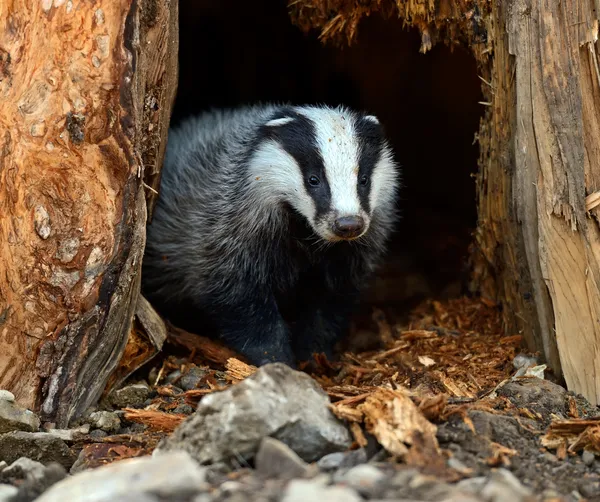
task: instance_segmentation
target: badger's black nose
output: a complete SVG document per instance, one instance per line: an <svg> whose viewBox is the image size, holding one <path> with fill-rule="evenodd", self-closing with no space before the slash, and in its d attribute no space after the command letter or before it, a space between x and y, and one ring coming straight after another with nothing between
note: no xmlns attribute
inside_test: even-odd
<svg viewBox="0 0 600 502"><path fill-rule="evenodd" d="M345 216L336 219L333 226L333 229L336 235L343 238L350 238L355 237L361 234L365 226L364 219L360 216Z"/></svg>

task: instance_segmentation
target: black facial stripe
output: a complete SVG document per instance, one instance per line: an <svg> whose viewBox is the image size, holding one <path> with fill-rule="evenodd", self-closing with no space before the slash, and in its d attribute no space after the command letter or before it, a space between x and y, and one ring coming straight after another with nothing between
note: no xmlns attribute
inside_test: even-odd
<svg viewBox="0 0 600 502"><path fill-rule="evenodd" d="M371 177L374 169L381 156L382 149L385 141L383 130L380 125L364 117L360 117L356 122L355 127L357 138L359 145L359 171L358 178L359 182L363 175L367 175L369 182L365 185L357 184L358 195L362 206L366 211L370 211L369 196L371 189Z"/></svg>
<svg viewBox="0 0 600 502"><path fill-rule="evenodd" d="M317 146L316 133L314 125L310 119L296 112L291 108L284 108L277 111L270 119L293 118L293 121L281 125L271 126L263 126L259 133L259 141L267 139L274 139L296 160L301 169L306 190L315 201L317 219L329 210L331 198L330 188L326 176L323 158ZM312 175L317 176L320 181L319 186L311 186L308 180Z"/></svg>

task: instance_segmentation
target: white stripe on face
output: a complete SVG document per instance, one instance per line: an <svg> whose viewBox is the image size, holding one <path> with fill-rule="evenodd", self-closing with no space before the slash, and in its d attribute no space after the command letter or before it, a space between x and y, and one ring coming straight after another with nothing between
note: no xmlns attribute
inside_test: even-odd
<svg viewBox="0 0 600 502"><path fill-rule="evenodd" d="M355 137L353 118L342 109L335 109L309 107L296 110L311 120L315 128L317 145L322 155L326 174L331 194L331 209L339 216L351 216L363 214L357 190L357 183L359 163L359 146Z"/></svg>
<svg viewBox="0 0 600 502"><path fill-rule="evenodd" d="M250 182L257 187L257 194L262 199L256 202L260 203L282 197L293 205L297 211L304 215L310 221L314 221L316 212L315 203L305 189L302 171L295 159L288 153L284 149L278 142L271 140L261 144L260 148L255 152L250 161Z"/></svg>
<svg viewBox="0 0 600 502"><path fill-rule="evenodd" d="M398 183L398 176L393 158L391 153L388 149L384 149L380 158L373 170L371 177L371 190L369 196L369 203L372 212L378 205L385 206L392 204L396 194L396 187Z"/></svg>

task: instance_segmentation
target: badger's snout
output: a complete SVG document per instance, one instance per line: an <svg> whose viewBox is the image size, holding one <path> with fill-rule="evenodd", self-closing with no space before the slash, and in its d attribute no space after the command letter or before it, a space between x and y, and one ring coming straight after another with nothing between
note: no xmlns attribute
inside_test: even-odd
<svg viewBox="0 0 600 502"><path fill-rule="evenodd" d="M365 221L363 217L359 215L352 216L344 216L336 218L333 223L333 229L332 229L336 236L345 239L351 239L359 236L365 231Z"/></svg>

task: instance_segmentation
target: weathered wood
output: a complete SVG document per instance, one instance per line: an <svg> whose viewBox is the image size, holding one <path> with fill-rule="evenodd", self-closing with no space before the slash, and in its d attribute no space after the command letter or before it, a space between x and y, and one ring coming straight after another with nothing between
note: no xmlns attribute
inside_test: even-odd
<svg viewBox="0 0 600 502"><path fill-rule="evenodd" d="M600 347L600 325L597 314L600 310L599 228L596 220L586 216L585 196L597 190L600 173L597 142L592 133L597 132L599 115L595 113L598 81L589 70L590 63L597 58L596 48L588 49L598 35L591 2L572 2L517 0L513 3L508 24L509 50L516 58L516 73L517 115L515 137L516 189L513 202L522 213L528 213L524 226L523 238L533 281L538 290L538 319L549 318L553 311L554 326L546 324L543 343L546 351L554 338L550 331L553 327L563 374L569 389L581 393L595 404L600 400L600 365L596 353ZM540 302L540 294L546 286L552 303ZM581 72L582 63L589 69Z"/></svg>
<svg viewBox="0 0 600 502"><path fill-rule="evenodd" d="M97 400L124 350L139 292L140 268L145 239L146 206L141 159L148 159L148 172L156 174L160 165L166 128L176 75L172 75L177 43L177 2L158 0L73 3L67 0L31 2L7 0L0 7L1 100L0 115L0 308L0 387L13 391L22 405L40 410L44 418L63 426ZM150 107L144 107L147 92L158 89ZM152 123L158 130L152 137L144 134Z"/></svg>

